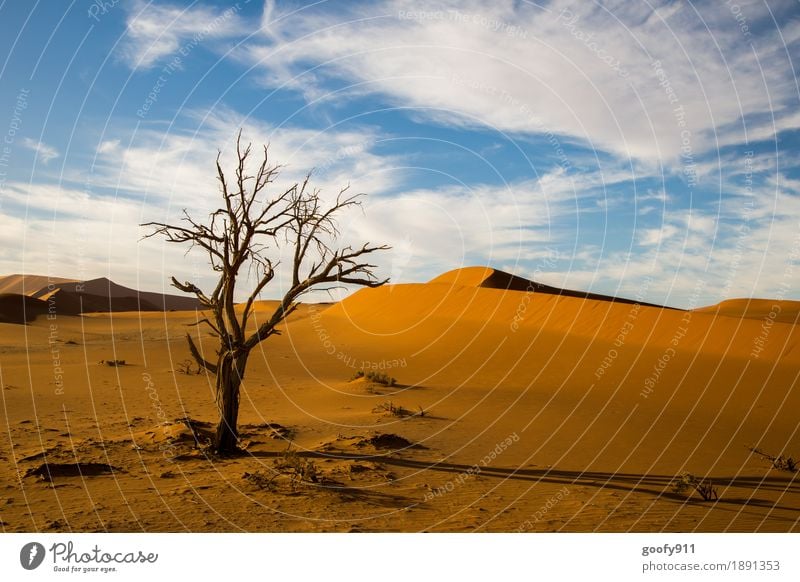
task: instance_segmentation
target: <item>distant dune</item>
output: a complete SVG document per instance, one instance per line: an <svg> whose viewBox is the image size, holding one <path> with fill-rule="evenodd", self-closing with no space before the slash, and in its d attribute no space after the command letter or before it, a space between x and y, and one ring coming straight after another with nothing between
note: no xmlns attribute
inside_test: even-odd
<svg viewBox="0 0 800 582"><path fill-rule="evenodd" d="M141 291L117 284L105 277L85 281L36 275L18 275L0 276L0 293L4 294L3 302L0 306L0 321L10 323L21 323L34 320L36 316L47 313L49 307L56 315L77 315L81 313L118 312L137 311L141 312L158 311L192 311L201 307L195 298L184 296ZM23 300L23 296L30 299Z"/></svg>
<svg viewBox="0 0 800 582"><path fill-rule="evenodd" d="M140 291L119 285L106 278L99 278L87 281L66 283L53 290L47 286L32 295L35 297L45 299L53 298L58 306L67 310L77 309L84 313L96 312L193 310L200 307L199 301L190 297Z"/></svg>
<svg viewBox="0 0 800 582"><path fill-rule="evenodd" d="M794 324L800 322L800 301L757 299L730 299L715 305L694 310L695 312L719 315L738 318L757 319L761 320L770 319L777 322Z"/></svg>
<svg viewBox="0 0 800 582"><path fill-rule="evenodd" d="M0 293L7 293L32 295L51 284L55 285L59 285L71 282L75 282L78 280L55 277L51 277L39 275L32 275L14 274L0 277Z"/></svg>
<svg viewBox="0 0 800 582"><path fill-rule="evenodd" d="M467 267L450 271L439 276L429 282L433 284L445 284L515 291L524 291L603 301L608 301L629 304L637 303L635 300L619 297L610 296L588 292L557 288L494 269L486 267ZM655 304L638 302L639 304L657 307L663 307Z"/></svg>

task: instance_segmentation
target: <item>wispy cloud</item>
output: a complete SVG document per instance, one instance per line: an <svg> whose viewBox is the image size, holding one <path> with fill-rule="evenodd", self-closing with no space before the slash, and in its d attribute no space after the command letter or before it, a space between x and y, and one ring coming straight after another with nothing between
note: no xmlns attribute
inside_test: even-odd
<svg viewBox="0 0 800 582"><path fill-rule="evenodd" d="M121 141L118 139L111 140L107 140L100 143L97 149L97 154L105 154L112 153L118 151Z"/></svg>
<svg viewBox="0 0 800 582"><path fill-rule="evenodd" d="M314 183L327 195L333 195L341 188L351 183L354 192L379 193L390 187L390 179L383 169L396 163L397 157L376 154L380 136L375 129L366 127L343 130L322 130L286 125L278 126L243 115L229 108L221 107L211 112L184 111L181 120L181 129L175 127L165 132L158 129L139 130L133 142L124 147L99 148L92 181L96 186L115 189L128 195L143 195L151 205L179 210L184 207L195 208L199 211L216 208L218 190L214 163L217 152L221 150L223 168L232 167L237 132L243 128L243 145L253 143L253 158L263 155L262 144L269 144L270 159L282 165L279 186L300 180L312 169ZM121 133L127 132L129 128L120 128Z"/></svg>
<svg viewBox="0 0 800 582"><path fill-rule="evenodd" d="M239 4L223 9L194 4L190 7L183 7L167 4L158 4L136 0L128 7L128 17L126 23L126 35L120 50L122 59L131 69L147 69L154 66L165 57L181 52L185 53L192 50L201 43L211 40L229 38L240 34L246 28L239 14Z"/></svg>
<svg viewBox="0 0 800 582"><path fill-rule="evenodd" d="M44 142L34 140L30 138L25 138L22 142L25 147L35 152L39 160L46 164L60 156L60 154L57 149L44 143Z"/></svg>
<svg viewBox="0 0 800 582"><path fill-rule="evenodd" d="M648 3L610 2L602 5L557 1L541 6L508 0L492 3L473 1L418 3L398 0L388 0L335 10L309 9L277 20L270 7L270 33L263 43L246 45L239 56L265 71L264 81L272 85L301 87L316 98L325 91L326 79L341 79L352 84L353 93L375 94L441 122L518 133L555 132L620 156L679 167L682 155L712 151L720 145L767 139L784 130L799 127L791 54L796 52L797 21L787 20L782 34L773 27L754 41L744 35L734 14L716 3L661 2L654 13ZM752 29L770 23L774 15L763 2L741 5ZM771 9L780 17L780 6Z"/></svg>

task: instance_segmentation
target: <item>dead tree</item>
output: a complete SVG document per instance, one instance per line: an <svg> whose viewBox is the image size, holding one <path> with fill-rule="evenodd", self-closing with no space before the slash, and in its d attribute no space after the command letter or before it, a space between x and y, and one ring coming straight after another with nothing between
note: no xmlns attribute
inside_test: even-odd
<svg viewBox="0 0 800 582"><path fill-rule="evenodd" d="M221 152L217 156L216 169L223 205L211 214L205 223L195 221L184 208L182 223L177 225L153 222L140 225L153 229L145 238L161 235L169 242L198 247L207 253L218 280L210 295L190 282L182 283L172 276L172 285L183 292L194 294L209 314L195 324L205 324L219 341L216 363L206 360L199 344L187 333L189 350L198 364L216 376L216 401L220 416L213 445L218 454L235 452L238 442L237 426L241 386L250 353L261 341L280 333L278 327L298 306L301 296L311 290L345 284L370 287L381 286L389 280L379 280L374 273L376 266L363 260L366 255L390 248L386 245L334 248L339 233L335 219L339 212L360 204L360 195L348 195L345 186L330 205L324 205L319 190L310 187L310 173L305 179L272 196L268 194L282 166L271 164L266 145L255 175L249 175L247 167L251 153L251 144L242 149L240 130L236 143L237 163L234 182L229 183L220 163ZM249 328L253 314L254 303L261 293L275 278L282 246L287 246L291 261L288 289L273 314L250 333ZM251 272L256 272L255 286L242 304L236 304L237 284Z"/></svg>

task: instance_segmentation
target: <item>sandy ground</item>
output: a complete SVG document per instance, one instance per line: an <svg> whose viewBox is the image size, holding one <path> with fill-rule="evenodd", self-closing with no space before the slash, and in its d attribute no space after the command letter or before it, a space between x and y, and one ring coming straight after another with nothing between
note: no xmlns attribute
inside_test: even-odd
<svg viewBox="0 0 800 582"><path fill-rule="evenodd" d="M800 531L800 475L750 450L757 447L767 455L800 456L800 338L797 303L783 302L774 318L764 304L735 303L693 312L479 287L472 276L455 285L441 282L363 290L339 304L302 306L278 337L269 338L251 357L241 402L242 456L226 459L207 457L201 442L216 417L212 377L178 371L189 355L184 336L195 316L190 312L98 314L39 319L28 325L0 324L1 419L0 432L0 520L3 531L779 531ZM710 480L719 498L706 502L693 490L673 492L675 479L686 472ZM352 377L359 368L377 369L396 379L395 387ZM261 303L259 316L266 318L273 304ZM106 360L125 360L125 366L107 366Z"/></svg>

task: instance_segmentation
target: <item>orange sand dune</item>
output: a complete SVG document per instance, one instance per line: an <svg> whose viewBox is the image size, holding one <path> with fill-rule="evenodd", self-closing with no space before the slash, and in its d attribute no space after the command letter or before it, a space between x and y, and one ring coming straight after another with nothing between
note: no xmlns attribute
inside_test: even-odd
<svg viewBox="0 0 800 582"><path fill-rule="evenodd" d="M800 407L800 326L749 318L484 286L486 272L470 270L423 284L396 285L359 291L336 305L303 305L277 335L262 343L251 355L241 395L240 428L245 455L229 459L206 458L197 446L216 422L213 378L181 365L189 356L184 334L198 334L200 348L213 359L215 341L191 312L111 313L37 320L26 327L0 324L4 416L0 428L0 488L11 501L0 509L4 530L96 531L800 531L800 485L795 474L750 450L797 458L800 452L797 412ZM695 492L674 492L672 485L684 472L712 480L720 500L703 502ZM316 480L299 487L276 468L299 460L314 462ZM392 386L353 376L359 368L397 379ZM275 302L259 303L252 325L269 316ZM42 481L45 460L52 464L53 482Z"/></svg>
<svg viewBox="0 0 800 582"><path fill-rule="evenodd" d="M800 301L759 299L730 299L715 305L693 310L696 312L714 314L739 318L746 318L794 324L800 322Z"/></svg>
<svg viewBox="0 0 800 582"><path fill-rule="evenodd" d="M325 315L345 318L365 332L386 335L439 328L444 330L468 321L478 323L482 327L510 333L525 332L524 336L556 333L564 336L585 338L594 341L612 342L616 340L624 344L654 347L668 347L674 343L677 350L684 351L723 354L727 356L747 357L759 346L764 330L760 321L719 317L703 310L690 311L544 294L447 285L433 282L428 284L408 284L361 290L328 310ZM780 357L785 361L796 361L800 353L794 326L777 321L769 329L769 342L773 349L780 345Z"/></svg>

